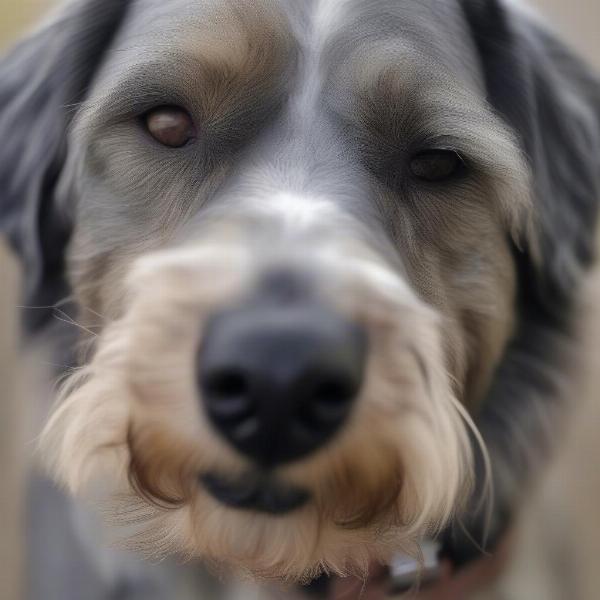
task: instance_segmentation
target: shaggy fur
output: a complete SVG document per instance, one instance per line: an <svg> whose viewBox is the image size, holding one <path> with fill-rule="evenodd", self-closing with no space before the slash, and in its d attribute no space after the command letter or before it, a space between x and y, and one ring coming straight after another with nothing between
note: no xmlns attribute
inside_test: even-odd
<svg viewBox="0 0 600 600"><path fill-rule="evenodd" d="M446 535L446 550L458 562L479 550L476 541L499 536L525 482L551 439L570 365L563 355L576 296L593 254L600 172L600 87L594 77L538 23L497 1L218 0L77 1L46 28L18 48L0 67L0 201L2 224L25 261L28 304L49 306L69 295L74 316L90 334L77 371L67 379L42 441L53 476L72 491L108 501L121 521L136 523L135 542L150 554L180 553L262 577L305 581L322 572L363 572L371 560L386 562L395 550L411 550L422 536L435 535L455 521L462 525ZM370 340L366 380L347 426L324 450L277 470L277 478L309 488L313 496L308 506L282 518L235 511L220 505L198 484L198 474L215 469L233 478L253 467L214 432L204 416L195 383L195 356L206 321L215 310L250 297L264 273L284 267L304 271L322 301L364 327ZM164 105L184 106L197 124L199 139L178 150L160 146L143 128L143 114ZM411 157L431 149L453 150L466 165L463 173L444 182L424 182L410 175ZM490 522L479 508L489 484L488 451L492 461L494 511ZM33 332L46 327L50 311L38 311L27 323ZM102 324L88 328L91 315Z"/></svg>

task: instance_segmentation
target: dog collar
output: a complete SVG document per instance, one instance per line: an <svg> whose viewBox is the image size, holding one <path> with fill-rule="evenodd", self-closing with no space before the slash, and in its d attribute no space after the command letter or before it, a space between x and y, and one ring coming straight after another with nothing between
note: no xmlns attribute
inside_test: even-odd
<svg viewBox="0 0 600 600"><path fill-rule="evenodd" d="M390 593L395 594L399 594L433 582L439 579L442 574L442 564L440 558L441 544L437 541L425 539L419 545L419 555L417 558L403 554L398 554L393 557L389 565L389 577Z"/></svg>

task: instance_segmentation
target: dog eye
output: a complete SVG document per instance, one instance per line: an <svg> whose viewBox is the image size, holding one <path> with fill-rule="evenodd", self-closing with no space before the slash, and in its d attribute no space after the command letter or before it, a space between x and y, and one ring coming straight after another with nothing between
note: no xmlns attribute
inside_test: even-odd
<svg viewBox="0 0 600 600"><path fill-rule="evenodd" d="M415 155L410 162L410 170L413 175L419 179L430 182L440 182L445 181L463 172L466 166L459 154L452 150L428 150Z"/></svg>
<svg viewBox="0 0 600 600"><path fill-rule="evenodd" d="M153 138L163 145L173 148L178 148L183 146L196 137L196 131L193 120L188 112L181 108L177 107L161 107L151 111L144 116L144 122L147 130Z"/></svg>

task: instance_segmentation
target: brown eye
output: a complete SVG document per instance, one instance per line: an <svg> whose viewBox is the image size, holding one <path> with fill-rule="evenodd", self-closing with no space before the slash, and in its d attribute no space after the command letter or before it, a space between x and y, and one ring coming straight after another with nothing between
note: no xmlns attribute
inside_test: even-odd
<svg viewBox="0 0 600 600"><path fill-rule="evenodd" d="M146 128L153 138L163 145L174 148L178 148L183 146L196 137L196 130L192 119L189 113L182 108L174 107L161 107L151 111L144 116L144 120Z"/></svg>
<svg viewBox="0 0 600 600"><path fill-rule="evenodd" d="M410 169L412 174L419 179L430 182L442 182L462 173L467 167L457 152L450 150L428 150L415 155L410 162Z"/></svg>

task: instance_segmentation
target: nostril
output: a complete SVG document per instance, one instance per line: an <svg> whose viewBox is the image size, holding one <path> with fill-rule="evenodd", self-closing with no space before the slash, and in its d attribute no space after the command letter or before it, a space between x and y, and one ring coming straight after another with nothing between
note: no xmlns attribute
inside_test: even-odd
<svg viewBox="0 0 600 600"><path fill-rule="evenodd" d="M317 378L312 383L309 391L299 404L296 414L297 418L297 423L307 430L320 434L335 430L344 420L348 414L357 390L352 379L343 373L337 374L330 373Z"/></svg>
<svg viewBox="0 0 600 600"><path fill-rule="evenodd" d="M246 374L241 370L233 368L215 370L204 377L203 390L211 413L215 416L222 419L239 419L250 415L252 411L251 401L249 395L249 388Z"/></svg>
<svg viewBox="0 0 600 600"><path fill-rule="evenodd" d="M247 383L245 374L241 370L235 369L224 369L209 374L206 378L205 383L205 389L208 394L215 398L224 399L234 398L242 396L247 393Z"/></svg>
<svg viewBox="0 0 600 600"><path fill-rule="evenodd" d="M346 378L338 377L323 380L317 383L313 390L311 397L311 401L316 405L334 408L341 405L345 406L352 398L354 394L354 390L352 384Z"/></svg>

